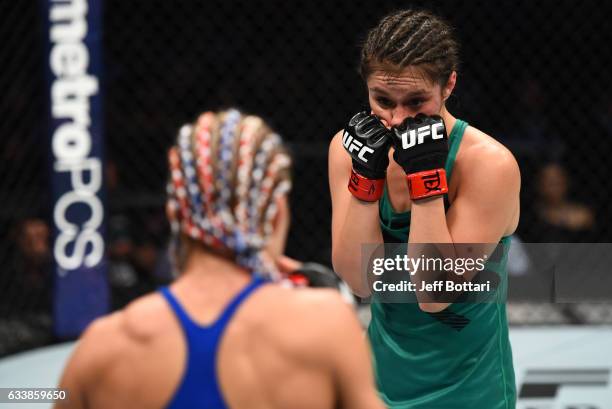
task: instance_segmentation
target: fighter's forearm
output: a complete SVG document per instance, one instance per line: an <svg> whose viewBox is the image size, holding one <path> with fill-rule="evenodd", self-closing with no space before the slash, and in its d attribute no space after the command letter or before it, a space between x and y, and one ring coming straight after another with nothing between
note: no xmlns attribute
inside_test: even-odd
<svg viewBox="0 0 612 409"><path fill-rule="evenodd" d="M448 229L442 195L436 197L425 199L413 202L411 213L411 225L409 237L408 256L412 258L435 256L431 254L422 254L432 248L417 244L434 244L453 243L452 237ZM429 295L425 293L418 293L419 306L423 311L430 312L435 312L440 311L447 307L450 303L439 303L431 302ZM422 282L430 282L432 277L427 276L432 272L422 271L417 271L410 279L420 288ZM451 249L451 246L444 246L445 253ZM453 254L444 254L445 257L453 257Z"/></svg>
<svg viewBox="0 0 612 409"><path fill-rule="evenodd" d="M412 202L411 215L411 220L409 238L409 243L452 243L453 241L446 220L443 198L442 196L434 197Z"/></svg>
<svg viewBox="0 0 612 409"><path fill-rule="evenodd" d="M352 198L347 208L346 217L338 235L334 240L332 247L332 260L334 269L347 283L356 295L368 297L369 293L365 271L361 271L367 266L362 266L362 244L381 244L383 240L378 217L378 202L367 203Z"/></svg>

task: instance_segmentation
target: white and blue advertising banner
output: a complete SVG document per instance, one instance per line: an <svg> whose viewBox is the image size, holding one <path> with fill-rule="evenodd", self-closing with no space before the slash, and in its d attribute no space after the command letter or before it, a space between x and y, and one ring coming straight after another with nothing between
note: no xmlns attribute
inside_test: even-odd
<svg viewBox="0 0 612 409"><path fill-rule="evenodd" d="M53 251L55 264L54 319L55 333L59 338L77 336L94 319L108 311L108 288L106 273L104 233L103 149L102 102L100 80L102 69L102 0L43 0L47 26L46 34L48 39L47 58L50 157L53 210Z"/></svg>

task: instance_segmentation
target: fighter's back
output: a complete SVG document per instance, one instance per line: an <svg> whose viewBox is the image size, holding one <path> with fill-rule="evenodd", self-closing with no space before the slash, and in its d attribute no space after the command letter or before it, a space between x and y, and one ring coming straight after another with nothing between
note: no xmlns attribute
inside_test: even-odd
<svg viewBox="0 0 612 409"><path fill-rule="evenodd" d="M176 280L170 286L135 301L122 311L96 321L85 333L64 371L60 386L69 390L70 400L56 405L60 408L200 409L259 408L322 409L340 407L377 409L382 405L376 394L367 344L352 308L333 290L289 289L280 284L293 270L282 271L282 260L289 227L290 157L280 138L261 118L230 109L217 112L203 112L195 121L180 128L176 142L168 151L169 180L166 210L172 233L170 248Z"/></svg>
<svg viewBox="0 0 612 409"><path fill-rule="evenodd" d="M229 408L332 408L336 407L371 408L380 407L374 392L366 343L354 314L334 290L289 289L276 284L263 284L238 307L221 336L216 357L216 375L222 397ZM83 338L72 364L84 366L80 379L86 396L86 408L160 408L169 406L184 380L188 358L188 349L184 330L165 298L158 292L135 301L122 312L116 313L93 324ZM230 301L249 281L242 280L198 288L180 280L170 290L193 322L200 325L209 325L216 320ZM202 385L212 380L200 379Z"/></svg>

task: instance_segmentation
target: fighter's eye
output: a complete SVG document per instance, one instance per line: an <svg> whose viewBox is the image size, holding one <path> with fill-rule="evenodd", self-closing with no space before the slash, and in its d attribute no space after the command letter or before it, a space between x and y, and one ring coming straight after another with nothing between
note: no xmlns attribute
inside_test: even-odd
<svg viewBox="0 0 612 409"><path fill-rule="evenodd" d="M376 100L378 104L382 107L389 108L393 106L393 102L389 99L384 97L378 97Z"/></svg>
<svg viewBox="0 0 612 409"><path fill-rule="evenodd" d="M415 98L408 101L408 106L413 107L420 107L425 101L424 99L420 98Z"/></svg>

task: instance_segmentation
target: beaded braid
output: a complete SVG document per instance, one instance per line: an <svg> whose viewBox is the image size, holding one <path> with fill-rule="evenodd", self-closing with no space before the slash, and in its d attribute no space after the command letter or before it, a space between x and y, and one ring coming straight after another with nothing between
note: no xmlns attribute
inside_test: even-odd
<svg viewBox="0 0 612 409"><path fill-rule="evenodd" d="M253 158L253 151L255 140L255 131L261 124L259 118L249 116L243 119L240 137L238 140L238 154L239 158L237 170L237 184L236 188L237 200L236 214L237 222L246 234L248 230L248 211L249 187L252 176Z"/></svg>
<svg viewBox="0 0 612 409"><path fill-rule="evenodd" d="M201 178L198 177L195 160L197 149L193 142L191 127L184 127L179 133L178 140L181 168L187 184L187 191L189 195L190 209L186 214L193 216L184 220L189 227L188 234L194 239L198 239L203 241L207 244L216 247L220 246L219 239L221 235L221 231L218 221L213 217L209 217L211 213L207 202L204 201L200 184Z"/></svg>
<svg viewBox="0 0 612 409"><path fill-rule="evenodd" d="M216 186L218 195L215 205L215 210L220 216L225 227L225 243L228 248L235 248L237 242L241 240L235 237L236 233L236 222L231 210L231 206L230 202L232 194L232 164L233 148L236 129L241 119L241 115L239 111L232 109L227 112L225 119L220 129L220 137L218 153Z"/></svg>
<svg viewBox="0 0 612 409"><path fill-rule="evenodd" d="M214 192L214 184L211 153L212 149L212 133L211 129L215 120L214 114L210 112L206 112L199 117L196 122L196 126L192 134L194 149L196 153L198 174L197 178L206 212L205 216L201 222L201 226L205 232L210 232L213 234L204 234L204 243L214 248L219 248L223 246L222 240L224 227L223 223L214 214L210 206L213 202Z"/></svg>
<svg viewBox="0 0 612 409"><path fill-rule="evenodd" d="M266 162L266 158L269 157L268 152L272 150L281 138L276 133L261 144L260 148L255 157L255 164L253 174L253 183L260 183L262 191L259 195L255 195L255 190L251 189L251 212L254 216L251 218L252 224L251 229L254 231L258 228L257 222L260 221L263 228L263 234L266 235L270 233L271 225L271 221L265 217L265 213L266 205L269 211L274 211L276 205L274 201L270 203L273 193L270 187L271 181L276 179L275 171L277 172L278 165L274 162L270 163ZM278 156L274 158L277 162L286 160L286 156Z"/></svg>
<svg viewBox="0 0 612 409"><path fill-rule="evenodd" d="M177 144L168 153L171 178L167 188L168 196L167 206L174 237L175 253L178 253L178 237L182 234L201 242L213 250L232 252L238 264L256 273L275 280L280 278L275 267L266 263L261 253L272 231L272 223L277 212L276 199L289 192L291 185L288 172L291 162L283 147L281 138L270 130L260 118L253 116L245 116L235 109L218 113L206 112L199 117L193 125L186 125L181 128L177 137Z"/></svg>

